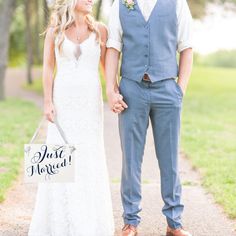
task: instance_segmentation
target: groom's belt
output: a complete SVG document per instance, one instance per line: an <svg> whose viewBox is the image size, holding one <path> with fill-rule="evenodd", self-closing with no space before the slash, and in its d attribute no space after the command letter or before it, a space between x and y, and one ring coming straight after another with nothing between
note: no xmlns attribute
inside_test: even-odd
<svg viewBox="0 0 236 236"><path fill-rule="evenodd" d="M151 81L148 74L144 74L143 78L142 79L146 81Z"/></svg>

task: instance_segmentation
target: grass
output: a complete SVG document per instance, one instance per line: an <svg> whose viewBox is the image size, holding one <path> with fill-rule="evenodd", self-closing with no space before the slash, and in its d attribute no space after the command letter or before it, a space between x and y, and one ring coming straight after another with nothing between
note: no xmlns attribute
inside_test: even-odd
<svg viewBox="0 0 236 236"><path fill-rule="evenodd" d="M9 99L0 102L1 117L0 122L0 203L4 200L6 191L11 185L14 179L18 176L20 169L20 164L22 163L24 152L23 153L24 144L29 142L38 124L41 117L40 110L31 103L17 99Z"/></svg>
<svg viewBox="0 0 236 236"><path fill-rule="evenodd" d="M23 84L23 88L27 90L33 91L40 95L43 95L43 89L42 82L42 78L37 78L39 79L34 79L32 84L25 83Z"/></svg>
<svg viewBox="0 0 236 236"><path fill-rule="evenodd" d="M236 218L236 91L236 69L195 67L189 85L188 90L184 99L184 104L182 117L181 146L183 150L191 160L193 165L199 169L203 177L203 185L214 195L216 202L220 203L231 218Z"/></svg>

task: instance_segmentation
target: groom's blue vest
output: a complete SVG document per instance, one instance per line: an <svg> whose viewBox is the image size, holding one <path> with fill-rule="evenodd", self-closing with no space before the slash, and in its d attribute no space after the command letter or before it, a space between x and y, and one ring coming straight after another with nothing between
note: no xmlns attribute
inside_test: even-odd
<svg viewBox="0 0 236 236"><path fill-rule="evenodd" d="M122 77L138 81L141 81L144 74L145 73L149 74L150 78L153 82L167 78L176 77L178 76L178 66L176 57L177 43L177 34L178 28L176 10L176 0L157 0L156 4L147 22L145 20L138 5L137 0L132 0L136 3L133 10L129 10L123 3L123 0L119 0L119 15L121 24L123 31L123 41L122 54L121 75Z"/></svg>

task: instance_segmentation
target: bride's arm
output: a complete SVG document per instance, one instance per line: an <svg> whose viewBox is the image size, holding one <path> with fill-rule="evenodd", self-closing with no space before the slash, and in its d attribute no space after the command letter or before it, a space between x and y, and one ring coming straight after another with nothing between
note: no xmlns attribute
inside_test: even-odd
<svg viewBox="0 0 236 236"><path fill-rule="evenodd" d="M100 32L101 36L102 45L101 46L101 53L100 62L102 75L104 79L106 79L105 76L105 63L106 47L106 42L108 37L107 28L105 24L99 22L98 24L98 28Z"/></svg>
<svg viewBox="0 0 236 236"><path fill-rule="evenodd" d="M53 78L55 64L54 43L54 37L53 28L49 28L47 31L44 43L43 67L43 82L44 102L44 116L45 114L47 120L51 122L53 122L55 111L52 99Z"/></svg>

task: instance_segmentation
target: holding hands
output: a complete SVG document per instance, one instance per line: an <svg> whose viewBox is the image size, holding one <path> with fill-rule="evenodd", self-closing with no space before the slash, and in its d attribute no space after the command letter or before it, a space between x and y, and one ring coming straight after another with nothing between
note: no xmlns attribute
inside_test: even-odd
<svg viewBox="0 0 236 236"><path fill-rule="evenodd" d="M127 104L123 101L123 96L119 93L118 89L117 91L113 91L109 93L107 93L109 106L111 110L115 113L121 113L124 109L128 108Z"/></svg>
<svg viewBox="0 0 236 236"><path fill-rule="evenodd" d="M124 102L123 97L120 93L120 92L118 84L118 75L117 70L118 72L118 66L119 62L120 52L114 48L108 48L106 52L106 62L104 68L105 68L106 88L106 92L110 109L115 113L120 113L126 109L127 108L128 108L127 104Z"/></svg>

